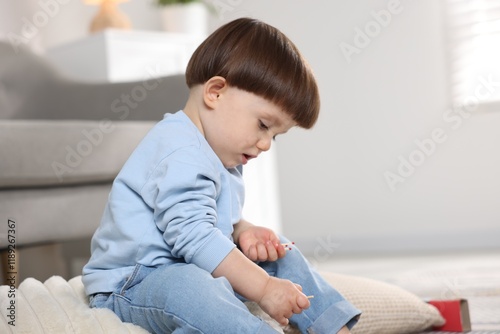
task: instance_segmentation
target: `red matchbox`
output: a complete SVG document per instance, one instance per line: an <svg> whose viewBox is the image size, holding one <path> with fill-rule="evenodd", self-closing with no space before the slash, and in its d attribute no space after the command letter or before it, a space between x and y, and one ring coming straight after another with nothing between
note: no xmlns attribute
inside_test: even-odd
<svg viewBox="0 0 500 334"><path fill-rule="evenodd" d="M466 299L457 299L455 300L434 300L426 301L430 304L436 307L442 316L446 321L444 325L440 326L434 328L434 330L440 331L461 332L466 332L471 331L471 326L469 310L468 303Z"/></svg>

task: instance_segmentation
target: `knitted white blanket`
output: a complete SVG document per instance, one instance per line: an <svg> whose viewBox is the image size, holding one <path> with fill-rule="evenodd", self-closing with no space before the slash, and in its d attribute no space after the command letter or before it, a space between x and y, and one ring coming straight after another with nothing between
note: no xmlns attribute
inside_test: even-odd
<svg viewBox="0 0 500 334"><path fill-rule="evenodd" d="M49 333L53 334L80 333L120 333L147 334L148 332L137 326L123 322L111 311L107 309L92 309L88 307L88 302L80 276L67 281L60 277L54 276L42 283L32 278L24 280L11 298L6 298L12 290L7 286L0 286L0 308L3 312L0 318L0 333L24 333L28 334ZM5 312L11 306L13 304L15 308L13 312Z"/></svg>

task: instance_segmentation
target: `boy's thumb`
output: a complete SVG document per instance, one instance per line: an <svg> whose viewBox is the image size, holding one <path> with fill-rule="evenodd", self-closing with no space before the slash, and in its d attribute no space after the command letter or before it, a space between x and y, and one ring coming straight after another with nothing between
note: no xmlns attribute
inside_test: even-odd
<svg viewBox="0 0 500 334"><path fill-rule="evenodd" d="M297 304L300 308L305 309L309 308L310 304L310 302L308 298L302 293L297 297Z"/></svg>

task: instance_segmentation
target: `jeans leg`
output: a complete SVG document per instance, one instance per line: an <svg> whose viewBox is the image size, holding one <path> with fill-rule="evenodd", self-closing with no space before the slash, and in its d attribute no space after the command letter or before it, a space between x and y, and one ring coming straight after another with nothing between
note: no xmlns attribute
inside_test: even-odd
<svg viewBox="0 0 500 334"><path fill-rule="evenodd" d="M119 293L112 294L104 306L112 309L123 321L133 323L140 326L153 333L227 333L231 332L246 333L277 333L267 323L251 314L246 307L235 295L229 282L224 278L213 278L211 274L192 264L177 264L157 268L151 272L137 284L130 284L129 288Z"/></svg>
<svg viewBox="0 0 500 334"><path fill-rule="evenodd" d="M310 300L311 306L300 314L295 314L290 318L290 322L298 327L302 333L336 333L344 326L353 327L360 312L351 304L337 291L317 273L315 269L311 267L306 259L296 247L292 246L292 250L287 251L286 257L274 262L263 262L258 264L271 275L277 277L287 279L302 286L304 294L309 295L314 295L314 298ZM282 242L290 242L282 237Z"/></svg>

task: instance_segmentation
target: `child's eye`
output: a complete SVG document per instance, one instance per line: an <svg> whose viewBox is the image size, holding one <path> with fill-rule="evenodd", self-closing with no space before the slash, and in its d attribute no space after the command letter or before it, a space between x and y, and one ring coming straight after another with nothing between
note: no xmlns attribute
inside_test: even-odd
<svg viewBox="0 0 500 334"><path fill-rule="evenodd" d="M259 121L259 128L263 130L268 130L269 128L267 125L260 120Z"/></svg>

